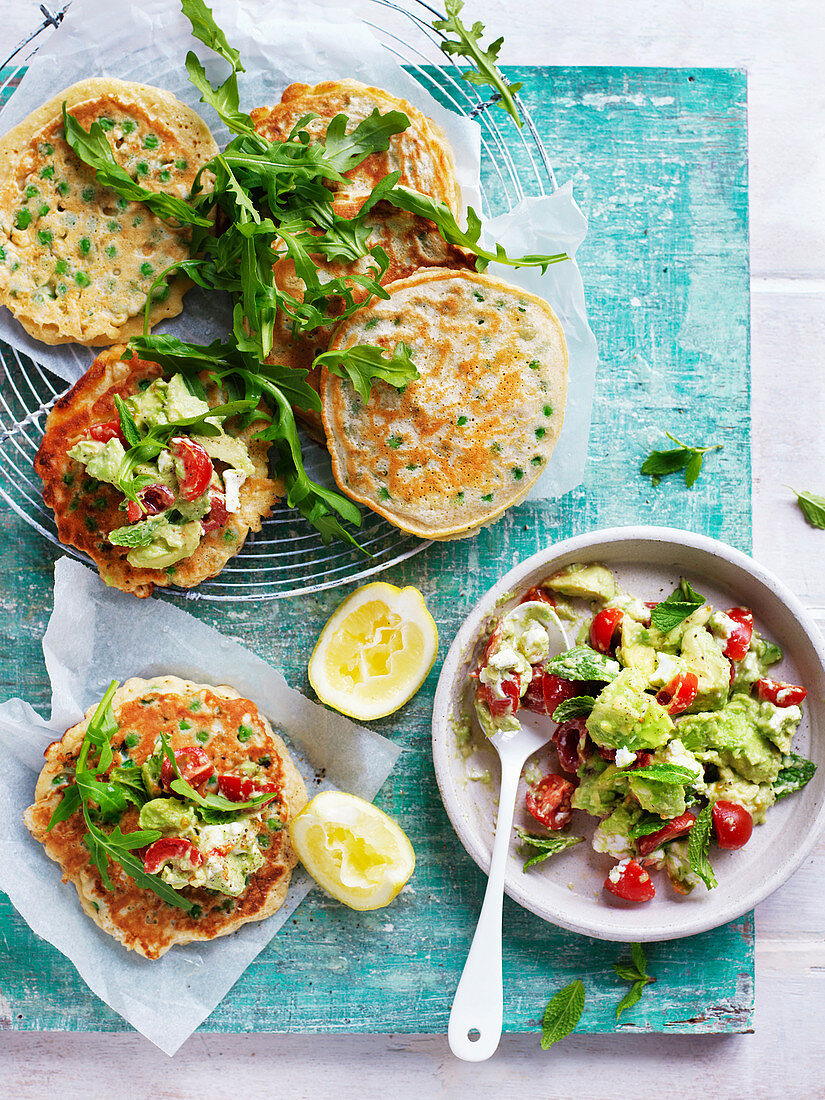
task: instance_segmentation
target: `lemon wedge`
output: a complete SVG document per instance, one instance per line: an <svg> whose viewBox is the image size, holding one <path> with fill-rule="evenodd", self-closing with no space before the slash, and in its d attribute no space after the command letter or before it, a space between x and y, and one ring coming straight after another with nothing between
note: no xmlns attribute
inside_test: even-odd
<svg viewBox="0 0 825 1100"><path fill-rule="evenodd" d="M352 908L361 911L382 908L392 901L412 875L415 865L415 854L408 838L398 825L380 809L354 795L336 791L323 791L315 796L292 820L290 831L293 846L309 874L332 896Z"/></svg>
<svg viewBox="0 0 825 1100"><path fill-rule="evenodd" d="M412 586L401 589L388 583L376 582L357 589L336 610L322 630L309 663L309 680L321 701L352 718L367 720L383 717L395 711L411 698L420 687L434 663L438 646L437 626L425 605L421 592Z"/></svg>

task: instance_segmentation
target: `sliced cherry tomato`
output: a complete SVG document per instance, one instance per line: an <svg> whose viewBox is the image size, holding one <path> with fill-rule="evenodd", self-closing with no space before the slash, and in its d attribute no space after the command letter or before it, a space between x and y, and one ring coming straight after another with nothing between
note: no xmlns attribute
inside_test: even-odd
<svg viewBox="0 0 825 1100"><path fill-rule="evenodd" d="M559 725L551 739L557 750L560 764L563 770L575 776L582 761L581 749L582 735L586 733L585 719L571 719Z"/></svg>
<svg viewBox="0 0 825 1100"><path fill-rule="evenodd" d="M211 459L202 445L191 439L184 437L176 437L171 440L170 451L173 457L182 465L183 474L178 477L182 497L188 501L194 501L206 491L212 479L213 469Z"/></svg>
<svg viewBox="0 0 825 1100"><path fill-rule="evenodd" d="M753 633L753 615L749 609L737 607L730 609L727 613L728 618L734 622L735 626L728 637L724 651L724 655L733 660L739 661L745 657L748 651Z"/></svg>
<svg viewBox="0 0 825 1100"><path fill-rule="evenodd" d="M545 714L552 714L561 702L582 693L582 685L578 682L564 679L553 674L549 674L540 666L535 666L533 670L532 679L522 700L523 707L536 713Z"/></svg>
<svg viewBox="0 0 825 1100"><path fill-rule="evenodd" d="M91 439L100 442L106 443L112 439L116 438L126 447L127 443L122 431L119 419L115 419L105 423L94 425L88 429L88 434Z"/></svg>
<svg viewBox="0 0 825 1100"><path fill-rule="evenodd" d="M480 683L477 689L477 698L485 703L493 717L501 717L509 714L513 714L518 710L520 702L520 676L514 672L511 677L507 677L500 682L500 686L505 698L500 698L493 694L489 684Z"/></svg>
<svg viewBox="0 0 825 1100"><path fill-rule="evenodd" d="M807 689L799 686L783 682L776 681L770 678L761 678L756 685L758 698L762 701L768 701L779 707L788 707L799 704L807 697Z"/></svg>
<svg viewBox="0 0 825 1100"><path fill-rule="evenodd" d="M203 864L203 855L189 840L178 837L170 838L162 838L149 845L144 854L144 870L150 874L157 874L167 862L173 860L190 869Z"/></svg>
<svg viewBox="0 0 825 1100"><path fill-rule="evenodd" d="M262 783L257 780L230 774L219 774L217 778L220 792L228 799L235 802L244 802L261 793L273 792L274 799L278 792L278 787L270 783Z"/></svg>
<svg viewBox="0 0 825 1100"><path fill-rule="evenodd" d="M712 819L717 845L724 850L738 850L746 844L752 835L753 827L753 820L751 814L741 805L724 800L719 800L713 805L712 814Z"/></svg>
<svg viewBox="0 0 825 1100"><path fill-rule="evenodd" d="M214 490L210 497L211 506L209 513L202 519L202 526L205 533L221 528L225 525L229 517L224 494Z"/></svg>
<svg viewBox="0 0 825 1100"><path fill-rule="evenodd" d="M653 760L653 753L642 750L636 751L636 760L629 766L629 770L632 770L643 767L647 767Z"/></svg>
<svg viewBox="0 0 825 1100"><path fill-rule="evenodd" d="M590 625L590 640L592 647L598 651L607 654L612 650L614 634L621 625L624 613L618 608L606 608L596 614Z"/></svg>
<svg viewBox="0 0 825 1100"><path fill-rule="evenodd" d="M195 746L188 746L174 750L174 756L179 770L183 779L196 788L206 782L214 773L214 768L207 754L202 748ZM164 756L161 769L161 785L170 790L172 781L177 777L168 758Z"/></svg>
<svg viewBox="0 0 825 1100"><path fill-rule="evenodd" d="M698 690L698 675L691 671L684 671L676 674L670 682L657 693L656 699L659 704L667 709L669 713L675 715L683 712L689 707L696 697Z"/></svg>
<svg viewBox="0 0 825 1100"><path fill-rule="evenodd" d="M528 590L519 602L521 603L530 602L543 602L555 608L556 602L552 595L546 590L539 586L534 586Z"/></svg>
<svg viewBox="0 0 825 1100"><path fill-rule="evenodd" d="M664 843L687 833L693 828L696 818L692 813L687 812L665 823L663 827L656 832L640 837L637 841L637 848L640 856L645 856Z"/></svg>
<svg viewBox="0 0 825 1100"><path fill-rule="evenodd" d="M526 798L526 809L539 823L552 830L561 829L569 822L572 814L571 799L575 784L559 775L551 773L533 786L528 787Z"/></svg>
<svg viewBox="0 0 825 1100"><path fill-rule="evenodd" d="M610 872L604 882L604 888L616 896L630 902L641 903L651 900L655 895L655 886L650 876L644 868L635 860L626 860L616 865Z"/></svg>

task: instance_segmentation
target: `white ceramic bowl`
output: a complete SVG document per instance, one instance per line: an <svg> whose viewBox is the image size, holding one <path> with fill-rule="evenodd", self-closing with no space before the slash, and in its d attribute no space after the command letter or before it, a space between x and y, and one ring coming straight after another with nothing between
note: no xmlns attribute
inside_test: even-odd
<svg viewBox="0 0 825 1100"><path fill-rule="evenodd" d="M783 884L804 859L825 827L825 645L811 616L783 584L744 554L716 540L679 530L649 526L607 529L557 543L513 568L479 601L461 627L444 661L434 702L433 752L436 775L446 811L465 849L484 872L489 867L500 775L497 756L473 723L479 748L469 759L462 754L456 732L463 715L473 715L469 673L475 665L484 625L514 604L528 588L572 562L602 562L616 574L623 588L647 601L668 596L683 575L717 608L745 605L753 610L756 630L783 647L784 661L772 670L776 678L804 685L809 691L793 750L811 758L819 769L804 789L776 803L744 849L737 852L710 851L719 886L710 892L700 885L686 898L675 895L663 874L656 874L657 896L644 905L627 905L601 888L613 860L592 851L589 841L596 820L583 813L574 814L573 831L586 841L524 872L515 836L508 861L505 890L514 901L554 924L600 939L623 941L654 941L697 934L740 916ZM523 779L514 824L530 830L530 819L524 810ZM548 737L556 726L548 716Z"/></svg>

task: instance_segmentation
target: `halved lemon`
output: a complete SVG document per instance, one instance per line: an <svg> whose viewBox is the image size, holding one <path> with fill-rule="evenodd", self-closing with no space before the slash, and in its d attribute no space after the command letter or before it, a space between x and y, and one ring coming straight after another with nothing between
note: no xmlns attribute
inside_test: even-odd
<svg viewBox="0 0 825 1100"><path fill-rule="evenodd" d="M324 626L309 662L309 679L318 696L324 703L353 718L369 720L385 716L395 711L411 698L423 683L435 660L438 647L437 627L425 604L421 591L411 586L402 589L384 582L375 582L359 588L344 601Z"/></svg>
<svg viewBox="0 0 825 1100"><path fill-rule="evenodd" d="M306 870L332 896L352 908L361 911L384 907L394 899L411 876L415 866L415 854L408 838L398 825L377 807L351 794L335 791L324 791L316 795L296 816L289 827L293 845Z"/></svg>

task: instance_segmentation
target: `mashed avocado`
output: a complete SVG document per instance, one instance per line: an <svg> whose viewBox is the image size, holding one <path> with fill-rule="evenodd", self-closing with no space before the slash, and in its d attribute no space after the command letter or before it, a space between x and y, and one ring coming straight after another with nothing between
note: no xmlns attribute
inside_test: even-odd
<svg viewBox="0 0 825 1100"><path fill-rule="evenodd" d="M636 669L626 667L597 697L591 713L586 721L587 730L596 744L611 749L650 750L664 744L670 737L674 725L666 710L650 695L646 693L646 677Z"/></svg>

